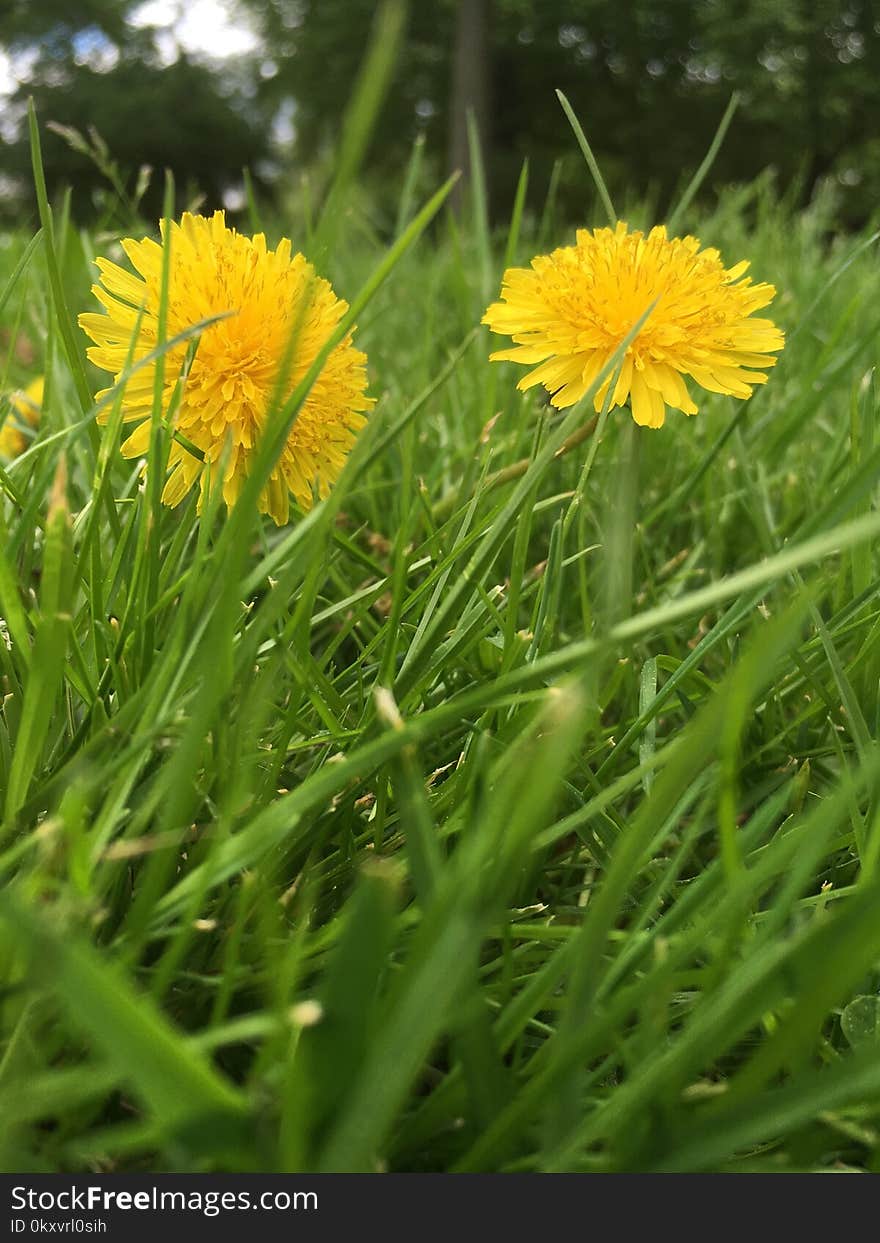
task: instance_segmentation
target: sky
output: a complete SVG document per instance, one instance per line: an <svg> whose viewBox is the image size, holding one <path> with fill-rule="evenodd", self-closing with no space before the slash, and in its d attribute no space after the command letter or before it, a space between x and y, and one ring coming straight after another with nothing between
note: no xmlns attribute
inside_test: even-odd
<svg viewBox="0 0 880 1243"><path fill-rule="evenodd" d="M156 39L161 55L170 62L175 60L178 48L191 55L202 55L215 59L221 59L253 50L257 44L256 35L232 3L227 0L146 0L132 13L132 23L136 26L152 26L158 28Z"/></svg>

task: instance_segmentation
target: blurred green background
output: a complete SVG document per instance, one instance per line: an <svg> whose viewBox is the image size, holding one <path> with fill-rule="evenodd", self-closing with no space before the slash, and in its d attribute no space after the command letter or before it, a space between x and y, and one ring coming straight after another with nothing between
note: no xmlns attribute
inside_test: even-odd
<svg viewBox="0 0 880 1243"><path fill-rule="evenodd" d="M402 172L417 138L424 139L424 179L467 164L466 111L472 109L482 138L493 211L506 217L522 160L529 157L534 203L543 203L552 183L564 214L581 219L585 212L582 166L553 91L562 88L581 117L613 192L655 204L658 214L704 154L733 90L742 93L742 107L713 172L713 185L750 180L767 168L793 205L809 201L820 181L835 188L840 223L859 227L873 215L880 190L880 3L870 0L474 0L429 0L410 6L407 34L367 161L365 189L378 226L391 221ZM47 134L44 149L50 193L71 186L73 212L83 220L126 214L123 195L138 196L146 218L159 215L162 177L145 172L171 167L182 201L240 210L244 204L243 168L248 168L260 193L288 212L302 200L304 177L319 190L375 15L372 0L0 0L0 218L22 221L34 215L23 119L27 96L34 96L40 118L80 132Z"/></svg>

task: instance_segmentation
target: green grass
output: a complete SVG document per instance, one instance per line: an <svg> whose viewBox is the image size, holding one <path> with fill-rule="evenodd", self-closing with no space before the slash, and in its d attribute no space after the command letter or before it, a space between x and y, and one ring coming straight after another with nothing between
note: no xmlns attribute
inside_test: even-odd
<svg viewBox="0 0 880 1243"><path fill-rule="evenodd" d="M46 405L36 442L0 476L2 884L0 903L0 1163L5 1170L858 1170L876 1168L880 1151L880 701L880 587L876 573L878 261L872 236L837 236L829 197L798 214L761 179L680 222L779 287L773 313L790 337L780 365L748 404L706 394L696 420L673 414L662 432L643 432L617 411L573 452L554 453L589 417L516 393L516 368L488 365L489 334L476 326L507 259L520 262L571 233L551 209L535 219L517 202L510 231L489 232L479 176L471 210L453 221L438 195L419 211L416 163L398 209L398 241L386 248L352 188L365 124L350 131L326 216L310 239L337 291L354 305L378 406L331 500L279 531L254 514L255 486L233 514L165 509L118 453L119 409L99 434L76 312L89 306L90 260L113 245L42 202L42 231L0 238L0 321L7 344L3 391L45 371Z"/></svg>

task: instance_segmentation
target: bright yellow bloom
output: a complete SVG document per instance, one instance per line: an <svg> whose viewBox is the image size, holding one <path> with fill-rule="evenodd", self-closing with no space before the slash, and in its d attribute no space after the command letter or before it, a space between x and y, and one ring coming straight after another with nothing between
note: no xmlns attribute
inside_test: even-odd
<svg viewBox="0 0 880 1243"><path fill-rule="evenodd" d="M107 314L81 314L80 325L95 344L87 353L92 362L118 379L128 364L144 359L157 345L164 245L170 244L167 338L172 338L210 316L228 317L203 329L174 417L174 426L213 463L219 460L228 441L229 455L223 479L223 498L229 507L235 503L249 470L291 343L292 355L281 393L282 400L290 395L348 309L301 254L291 254L291 242L284 238L275 250L268 250L263 233L249 239L226 226L222 211L208 218L185 213L161 242L128 239L121 242L137 276L104 258L96 260L103 282L92 289ZM366 359L348 335L332 351L301 409L260 499L260 508L280 524L288 520L290 492L304 509L311 506L314 488L322 499L336 480L373 399L366 397ZM121 447L125 457L145 456L149 445L155 364L142 366L125 384L123 419L139 425ZM175 439L170 446L169 475L161 498L169 507L178 504L201 476L202 503L207 478L201 462ZM187 352L187 343L171 347L165 354L164 409L167 413Z"/></svg>
<svg viewBox="0 0 880 1243"><path fill-rule="evenodd" d="M751 396L753 386L767 381L764 370L777 362L773 352L783 349L785 336L769 319L753 317L753 312L768 305L776 294L773 286L742 279L749 262L725 269L717 249L702 249L697 238L668 239L665 227L654 227L647 236L619 222L615 229L578 230L576 244L533 259L530 268L505 271L500 302L490 305L482 321L497 333L511 336L516 347L491 354L491 359L539 365L519 382L520 390L543 383L556 407L565 408L580 400L637 321L656 299L656 306L626 352L609 407L629 402L636 423L651 427L662 427L667 406L694 415L698 410L682 377L689 376L704 389L745 399ZM613 377L607 378L595 395L594 408L601 411Z"/></svg>
<svg viewBox="0 0 880 1243"><path fill-rule="evenodd" d="M13 418L7 417L0 429L0 457L11 459L22 453L27 446L28 436L19 424L27 424L33 428L38 424L44 391L44 377L38 377L25 388L10 395L10 402L14 414Z"/></svg>

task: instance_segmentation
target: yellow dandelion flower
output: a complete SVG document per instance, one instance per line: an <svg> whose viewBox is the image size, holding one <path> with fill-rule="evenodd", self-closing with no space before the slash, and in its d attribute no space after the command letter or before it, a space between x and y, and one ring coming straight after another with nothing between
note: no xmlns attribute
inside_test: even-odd
<svg viewBox="0 0 880 1243"><path fill-rule="evenodd" d="M776 361L775 353L784 347L784 335L770 319L753 317L754 312L768 305L776 294L773 286L743 279L748 261L726 270L717 249L703 249L695 237L668 239L665 227L655 227L646 235L619 222L615 229L578 230L576 244L533 259L529 268L505 271L500 301L489 307L482 321L497 333L511 336L515 347L491 354L491 360L508 360L535 366L519 383L520 390L543 383L556 407L565 408L580 400L645 311L656 301L649 317L627 349L611 398L610 408L629 402L636 423L655 428L663 425L667 406L694 415L698 410L683 377L711 391L747 399ZM601 411L613 377L607 378L594 396L595 409Z"/></svg>
<svg viewBox="0 0 880 1243"><path fill-rule="evenodd" d="M87 353L93 363L119 379L131 354L134 364L150 353L157 345L164 245L170 244L166 337L170 339L205 319L223 313L228 317L202 330L174 417L175 428L211 462L218 462L228 442L229 450L222 486L224 500L231 508L240 493L268 415L291 341L294 348L281 396L286 399L301 380L349 307L284 238L275 250L268 249L263 233L248 239L227 226L222 211L209 218L186 213L162 233L162 241L125 239L121 244L137 275L104 258L96 260L103 281L92 290L107 313L83 313L78 322L95 344ZM366 396L366 356L353 347L350 333L332 351L301 409L260 499L260 508L280 524L288 520L290 492L304 509L311 506L314 488L322 499L336 479L373 400ZM122 419L139 424L121 447L125 457L140 457L148 452L155 366L147 363L126 381ZM207 477L200 460L174 439L162 499L169 507L178 504L201 476L201 507ZM164 407L167 412L187 351L186 343L170 348L165 355Z"/></svg>
<svg viewBox="0 0 880 1243"><path fill-rule="evenodd" d="M44 391L44 377L38 377L25 388L10 395L10 400L13 416L6 419L0 429L0 456L8 460L18 456L27 446L28 438L23 428L24 423L33 428L38 424Z"/></svg>

